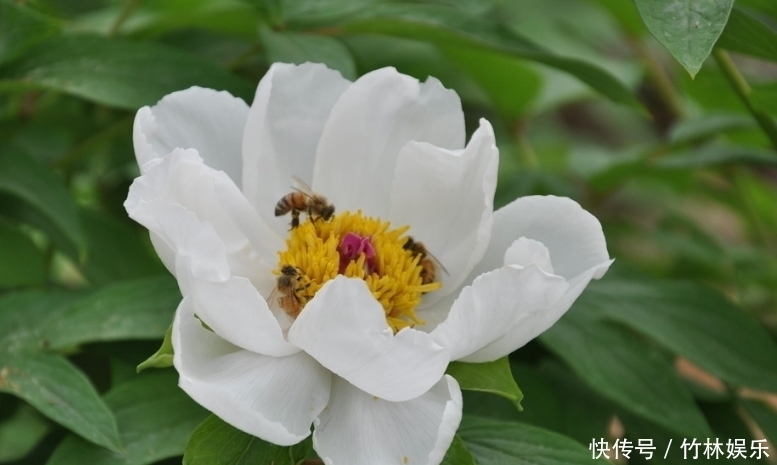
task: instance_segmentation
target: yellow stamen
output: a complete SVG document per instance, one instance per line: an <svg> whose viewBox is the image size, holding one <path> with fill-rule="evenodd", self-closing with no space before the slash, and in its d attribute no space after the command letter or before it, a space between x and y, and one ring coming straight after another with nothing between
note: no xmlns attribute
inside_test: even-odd
<svg viewBox="0 0 777 465"><path fill-rule="evenodd" d="M443 285L438 282L423 284L421 276L420 256L403 247L409 238L404 234L409 230L408 225L390 230L390 223L365 216L359 210L355 213L345 212L334 216L328 221L308 219L292 230L286 242L288 249L279 252L278 275L282 266L291 265L301 270L306 287L296 294L302 306L311 299L324 283L336 277L340 270L340 254L337 249L346 234L351 233L363 238L368 238L375 252L374 262L366 266L367 257L363 253L346 265L343 272L345 276L364 279L373 295L383 306L388 324L396 332L403 328L425 323L415 314L415 309L420 302L422 294L439 289Z"/></svg>

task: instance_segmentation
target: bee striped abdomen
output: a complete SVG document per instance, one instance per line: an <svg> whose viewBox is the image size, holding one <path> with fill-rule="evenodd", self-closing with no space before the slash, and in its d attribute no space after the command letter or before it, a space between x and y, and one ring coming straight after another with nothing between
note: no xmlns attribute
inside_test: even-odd
<svg viewBox="0 0 777 465"><path fill-rule="evenodd" d="M296 190L294 192L287 194L278 201L275 207L275 216L282 216L290 212L292 217L291 224L291 229L296 228L299 224L299 217L301 213L307 213L311 220L320 218L326 221L330 220L334 213L335 207L328 203L325 197L315 193L301 190Z"/></svg>
<svg viewBox="0 0 777 465"><path fill-rule="evenodd" d="M412 237L408 237L407 241L402 248L409 251L415 256L419 256L419 264L422 268L419 274L422 280L422 284L429 284L437 281L437 267L441 268L444 273L448 274L447 270L442 265L426 248L421 242L415 241Z"/></svg>

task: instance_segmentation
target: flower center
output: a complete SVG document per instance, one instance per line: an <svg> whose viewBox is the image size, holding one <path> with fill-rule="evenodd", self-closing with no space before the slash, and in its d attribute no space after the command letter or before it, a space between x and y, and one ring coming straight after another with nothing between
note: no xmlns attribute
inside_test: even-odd
<svg viewBox="0 0 777 465"><path fill-rule="evenodd" d="M361 237L354 233L350 232L346 233L337 249L340 256L340 262L339 273L344 274L348 266L351 262L358 261L362 254L364 255L365 274L369 275L377 271L375 256L375 249L372 245L370 237Z"/></svg>
<svg viewBox="0 0 777 465"><path fill-rule="evenodd" d="M412 246L412 239L405 234L409 226L390 229L390 223L366 216L358 211L336 214L328 221L318 218L308 219L291 230L286 241L287 249L279 252L278 273L278 289L281 295L270 305L278 305L292 316L298 315L305 305L325 283L340 274L350 277L364 279L373 295L383 306L388 324L396 332L403 328L425 323L415 314L415 309L420 302L422 294L439 289L442 284L429 278L429 257Z"/></svg>

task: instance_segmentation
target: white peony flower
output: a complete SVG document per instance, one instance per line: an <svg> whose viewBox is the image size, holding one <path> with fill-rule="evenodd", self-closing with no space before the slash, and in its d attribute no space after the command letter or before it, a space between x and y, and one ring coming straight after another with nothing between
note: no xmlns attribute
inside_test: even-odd
<svg viewBox="0 0 777 465"><path fill-rule="evenodd" d="M527 343L559 319L592 279L600 278L611 264L599 222L571 199L548 196L523 197L493 213L498 154L491 125L483 119L466 146L463 114L458 96L431 77L424 84L389 67L368 73L353 83L320 64L275 64L260 82L252 107L226 93L196 87L168 95L155 106L140 109L134 123L134 146L142 174L132 185L125 206L131 217L148 228L159 256L178 280L183 297L173 323L174 364L180 375L180 386L196 401L235 427L278 445L293 445L313 433L314 448L327 465L438 464L443 459L461 419L462 399L457 381L444 373L449 361L494 361ZM276 203L291 192L292 177L299 177L337 209L329 219L301 212L299 226L290 230L290 215L275 217ZM407 237L423 244L439 263L411 249ZM294 290L276 289L283 266Z"/></svg>

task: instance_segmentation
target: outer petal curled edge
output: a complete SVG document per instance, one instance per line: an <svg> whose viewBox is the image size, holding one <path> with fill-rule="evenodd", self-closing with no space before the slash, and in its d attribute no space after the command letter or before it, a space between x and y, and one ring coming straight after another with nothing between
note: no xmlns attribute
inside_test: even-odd
<svg viewBox="0 0 777 465"><path fill-rule="evenodd" d="M407 327L395 334L387 324L383 307L374 298L363 280L350 278L340 275L323 286L306 306L290 329L288 335L289 341L304 350L324 366L360 389L382 399L396 402L409 400L425 393L442 377L449 359L447 352L432 340L429 334Z"/></svg>
<svg viewBox="0 0 777 465"><path fill-rule="evenodd" d="M391 402L375 398L340 379L334 380L330 404L315 423L315 430L313 436L314 448L327 465L353 464L392 465L400 464L437 465L443 460L461 420L462 410L462 399L459 385L452 377L445 375L425 394L415 399L404 402Z"/></svg>
<svg viewBox="0 0 777 465"><path fill-rule="evenodd" d="M203 327L195 315L191 299L185 296L177 311L173 326L172 341L175 353L174 364L180 375L179 386L198 403L238 429L279 445L290 445L298 443L310 434L310 426L328 404L331 385L331 374L303 352L286 357L265 356L237 348Z"/></svg>

